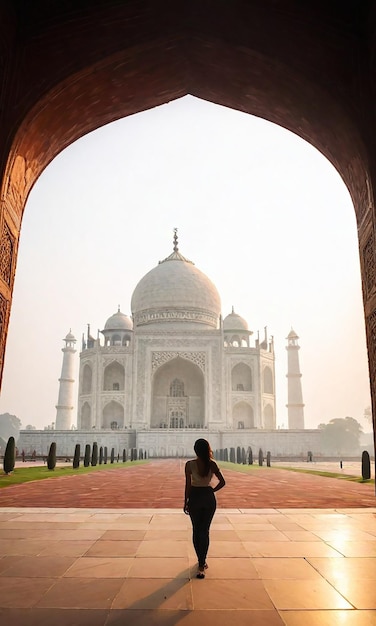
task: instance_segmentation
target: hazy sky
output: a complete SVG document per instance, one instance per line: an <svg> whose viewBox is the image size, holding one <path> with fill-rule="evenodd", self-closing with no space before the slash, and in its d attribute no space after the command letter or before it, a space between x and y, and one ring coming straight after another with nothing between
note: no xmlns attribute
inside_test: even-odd
<svg viewBox="0 0 376 626"><path fill-rule="evenodd" d="M93 335L120 306L129 316L131 295L138 281L162 259L172 253L172 229L179 227L179 250L213 281L221 295L223 317L232 308L246 319L255 336L266 326L275 339L276 363L277 424L287 426L287 368L286 337L292 326L300 338L300 358L306 427L314 427L333 418L351 416L359 420L366 431L371 429L363 419L364 408L370 404L368 371L355 214L348 191L335 169L317 150L292 133L263 120L187 96L170 104L120 120L85 136L56 157L37 182L30 195L24 214L0 405L0 411L16 414L25 426L30 423L41 429L55 420L64 335L72 328L80 349L82 333L90 322Z"/></svg>

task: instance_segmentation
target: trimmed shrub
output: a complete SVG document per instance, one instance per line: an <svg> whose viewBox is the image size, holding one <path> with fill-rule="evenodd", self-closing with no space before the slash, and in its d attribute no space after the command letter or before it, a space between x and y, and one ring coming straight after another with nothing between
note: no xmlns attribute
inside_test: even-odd
<svg viewBox="0 0 376 626"><path fill-rule="evenodd" d="M370 457L368 451L363 451L362 454L362 476L363 480L368 480L371 478L371 474Z"/></svg>
<svg viewBox="0 0 376 626"><path fill-rule="evenodd" d="M252 448L250 447L248 447L248 463L249 465L253 465L253 455Z"/></svg>
<svg viewBox="0 0 376 626"><path fill-rule="evenodd" d="M267 467L270 467L271 465L271 454L269 450L267 453L266 461L267 459Z"/></svg>
<svg viewBox="0 0 376 626"><path fill-rule="evenodd" d="M137 460L138 458L138 452L137 448L135 448L133 454L133 460Z"/></svg>
<svg viewBox="0 0 376 626"><path fill-rule="evenodd" d="M101 465L103 462L103 446L100 446L99 451L99 464Z"/></svg>
<svg viewBox="0 0 376 626"><path fill-rule="evenodd" d="M112 464L114 463L115 455L115 451L113 447L111 448L110 459L110 463Z"/></svg>
<svg viewBox="0 0 376 626"><path fill-rule="evenodd" d="M96 466L98 462L98 446L97 442L93 442L92 452L91 459L91 464L92 466Z"/></svg>
<svg viewBox="0 0 376 626"><path fill-rule="evenodd" d="M108 457L108 453L107 446L104 446L103 459L103 463L106 464L107 464Z"/></svg>
<svg viewBox="0 0 376 626"><path fill-rule="evenodd" d="M224 451L225 450L221 449L219 451L219 460L222 461L224 460Z"/></svg>
<svg viewBox="0 0 376 626"><path fill-rule="evenodd" d="M73 462L73 468L75 469L79 468L80 462L80 444L76 444L74 453Z"/></svg>
<svg viewBox="0 0 376 626"><path fill-rule="evenodd" d="M3 462L3 468L6 475L10 474L14 469L16 457L16 451L15 440L13 436L8 439L5 451Z"/></svg>
<svg viewBox="0 0 376 626"><path fill-rule="evenodd" d="M246 456L245 448L243 447L241 451L242 463L242 464L246 464L247 463Z"/></svg>
<svg viewBox="0 0 376 626"><path fill-rule="evenodd" d="M223 460L226 462L228 462L228 450L226 447L223 451Z"/></svg>
<svg viewBox="0 0 376 626"><path fill-rule="evenodd" d="M123 461L124 463L127 462L127 450L125 449L123 449Z"/></svg>
<svg viewBox="0 0 376 626"><path fill-rule="evenodd" d="M259 450L258 456L258 460L259 466L262 466L263 464L263 452L261 448Z"/></svg>
<svg viewBox="0 0 376 626"><path fill-rule="evenodd" d="M91 455L91 448L90 444L86 444L85 446L84 461L84 467L88 467L90 465Z"/></svg>
<svg viewBox="0 0 376 626"><path fill-rule="evenodd" d="M52 442L49 449L47 460L47 466L49 470L54 470L56 465L56 442Z"/></svg>
<svg viewBox="0 0 376 626"><path fill-rule="evenodd" d="M230 457L229 459L231 463L235 463L236 462L235 453L235 448L230 448Z"/></svg>
<svg viewBox="0 0 376 626"><path fill-rule="evenodd" d="M237 464L241 464L242 463L241 450L240 446L238 446L236 450L236 460Z"/></svg>

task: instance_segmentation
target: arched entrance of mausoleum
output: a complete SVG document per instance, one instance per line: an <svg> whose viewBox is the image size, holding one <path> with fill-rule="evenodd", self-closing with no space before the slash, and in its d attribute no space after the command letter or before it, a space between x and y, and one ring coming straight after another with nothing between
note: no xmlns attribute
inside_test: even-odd
<svg viewBox="0 0 376 626"><path fill-rule="evenodd" d="M183 358L176 357L158 368L153 377L150 426L154 428L182 429L187 428L202 428L205 423L205 404L204 381L203 373L197 365Z"/></svg>

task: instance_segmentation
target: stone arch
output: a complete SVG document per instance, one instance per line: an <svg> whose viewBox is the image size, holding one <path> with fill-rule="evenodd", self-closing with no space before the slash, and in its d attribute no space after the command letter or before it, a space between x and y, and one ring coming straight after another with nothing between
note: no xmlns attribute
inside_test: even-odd
<svg viewBox="0 0 376 626"><path fill-rule="evenodd" d="M154 374L152 382L152 389L150 427L164 427L177 428L202 427L205 423L205 405L204 378L202 370L192 362L180 357L176 357L160 366Z"/></svg>
<svg viewBox="0 0 376 626"><path fill-rule="evenodd" d="M105 405L103 410L102 421L102 429L116 429L114 425L116 423L118 428L124 428L124 407L116 401L112 401Z"/></svg>
<svg viewBox="0 0 376 626"><path fill-rule="evenodd" d="M103 378L103 391L120 391L124 390L125 378L125 371L123 366L117 361L113 361L105 367Z"/></svg>
<svg viewBox="0 0 376 626"><path fill-rule="evenodd" d="M82 407L81 412L81 430L89 430L91 427L91 407L89 403L85 402Z"/></svg>
<svg viewBox="0 0 376 626"><path fill-rule="evenodd" d="M90 394L92 390L92 369L90 365L89 364L85 364L83 369L82 380L82 394Z"/></svg>
<svg viewBox="0 0 376 626"><path fill-rule="evenodd" d="M231 385L233 391L252 391L253 386L252 383L252 370L250 366L242 362L237 364L232 368L231 375Z"/></svg>
<svg viewBox="0 0 376 626"><path fill-rule="evenodd" d="M273 407L269 404L268 404L264 407L263 414L263 427L266 429L275 429L275 420L274 411Z"/></svg>
<svg viewBox="0 0 376 626"><path fill-rule="evenodd" d="M273 394L274 392L274 387L273 374L271 368L268 366L266 366L263 371L263 389L264 393L269 394Z"/></svg>
<svg viewBox="0 0 376 626"><path fill-rule="evenodd" d="M113 334L111 337L111 345L114 346L121 346L122 344L122 338L120 334Z"/></svg>
<svg viewBox="0 0 376 626"><path fill-rule="evenodd" d="M232 411L233 423L233 427L241 429L245 428L246 429L254 428L254 412L252 407L249 403L241 401L235 404Z"/></svg>
<svg viewBox="0 0 376 626"><path fill-rule="evenodd" d="M30 190L45 167L61 150L86 133L114 120L189 94L265 118L294 132L312 144L333 163L349 189L358 220L373 412L376 417L376 366L375 243L374 190L376 183L376 160L374 146L374 113L376 96L372 81L376 46L375 9L372 3L318 3L314 0L292 6L287 11L276 11L273 0L245 3L240 0L219 4L213 0L203 3L198 0L164 7L158 2L119 3L105 0L73 8L67 3L50 3L47 12L43 3L36 3L32 12L8 2L0 6L0 29L4 75L11 77L4 86L1 133L4 138L0 154L0 225L11 233L12 243L4 252L7 267L2 269L0 287L0 374L1 378L12 296L18 241L24 206ZM106 17L106 28L100 28L103 10ZM68 30L70 47L64 46ZM42 56L45 62L42 67L38 61Z"/></svg>

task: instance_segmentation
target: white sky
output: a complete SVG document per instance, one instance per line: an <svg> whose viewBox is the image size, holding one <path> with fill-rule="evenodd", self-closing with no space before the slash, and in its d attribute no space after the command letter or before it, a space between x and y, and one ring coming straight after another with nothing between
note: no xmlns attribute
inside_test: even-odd
<svg viewBox="0 0 376 626"><path fill-rule="evenodd" d="M131 295L139 279L172 251L172 228L179 227L179 250L213 281L221 296L224 317L232 308L246 319L255 336L266 326L275 339L276 362L277 424L287 426L287 368L286 337L292 325L300 338L300 357L306 428L337 417L353 416L369 431L362 411L370 404L368 371L355 214L348 191L335 169L316 149L288 131L263 120L189 97L115 122L85 136L56 157L37 182L29 197L23 222L0 405L0 411L18 415L24 427L30 423L41 429L55 420L59 377L61 373L63 338L71 327L80 344L88 322L94 335L120 303L122 311L129 315Z"/></svg>

